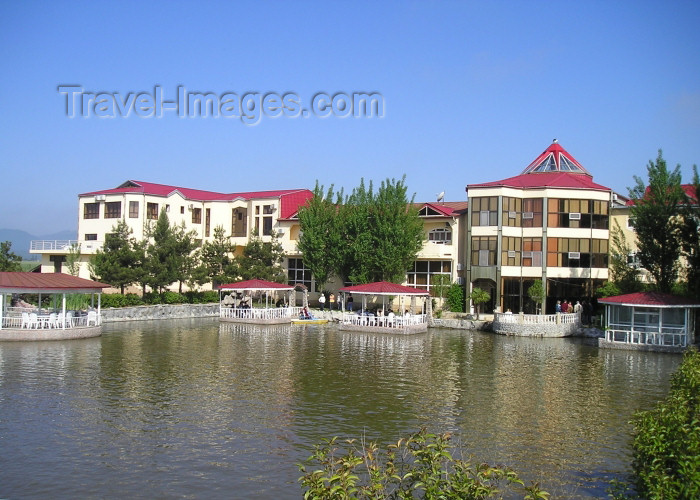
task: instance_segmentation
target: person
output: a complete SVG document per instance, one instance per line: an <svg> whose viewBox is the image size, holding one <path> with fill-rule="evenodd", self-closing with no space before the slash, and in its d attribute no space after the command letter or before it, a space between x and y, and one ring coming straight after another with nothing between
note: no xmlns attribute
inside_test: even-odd
<svg viewBox="0 0 700 500"><path fill-rule="evenodd" d="M323 313L326 300L324 292L323 294L322 292L318 300L319 302L321 313L322 311Z"/></svg>
<svg viewBox="0 0 700 500"><path fill-rule="evenodd" d="M331 292L329 299L329 309L332 311L335 307L336 298L334 294L332 293Z"/></svg>
<svg viewBox="0 0 700 500"><path fill-rule="evenodd" d="M557 313L561 313L562 311L561 301L560 303L559 299L556 303L555 308L555 312Z"/></svg>
<svg viewBox="0 0 700 500"><path fill-rule="evenodd" d="M353 299L352 295L350 295L348 296L347 309L348 311L352 311L353 309Z"/></svg>
<svg viewBox="0 0 700 500"><path fill-rule="evenodd" d="M579 301L576 301L576 303L573 308L573 312L576 313L580 313L582 310L582 306Z"/></svg>
<svg viewBox="0 0 700 500"><path fill-rule="evenodd" d="M305 306L300 314L300 319L314 319L308 310L309 309Z"/></svg>
<svg viewBox="0 0 700 500"><path fill-rule="evenodd" d="M565 314L568 313L569 305L567 300L564 300L561 305L561 312Z"/></svg>

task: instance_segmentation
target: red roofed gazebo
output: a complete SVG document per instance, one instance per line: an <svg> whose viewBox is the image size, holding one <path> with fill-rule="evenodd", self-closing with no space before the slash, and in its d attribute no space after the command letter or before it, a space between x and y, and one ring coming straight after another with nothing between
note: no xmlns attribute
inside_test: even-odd
<svg viewBox="0 0 700 500"><path fill-rule="evenodd" d="M700 307L700 302L683 297L657 292L641 292L599 299L599 303L606 306L606 329L604 338L599 339L599 344L604 347L609 347L680 352L695 341L696 310Z"/></svg>
<svg viewBox="0 0 700 500"><path fill-rule="evenodd" d="M0 340L52 340L93 337L101 335L101 314L100 301L102 290L110 285L65 274L58 273L0 272ZM87 311L67 310L66 296L73 294L92 294L91 308ZM21 302L18 306L7 306L7 295L34 294L38 295L38 307ZM54 300L54 307L42 308L42 295L61 295L60 308ZM94 296L98 296L95 310Z"/></svg>
<svg viewBox="0 0 700 500"><path fill-rule="evenodd" d="M340 325L340 329L384 332L389 333L418 333L427 331L427 315L425 311L425 300L430 298L427 291L384 281L372 283L345 287L338 290L342 292L343 314ZM367 299L372 296L381 297L382 301L381 309L377 308L376 313L372 314L367 309ZM386 301L387 297L395 297L399 299L398 315L392 311L387 309ZM357 313L353 312L353 293L362 297L362 304ZM417 314L416 298L424 298L424 305L419 308ZM405 306L404 301L405 297L410 297L410 309ZM349 304L346 312L345 304ZM389 305L393 304L393 300Z"/></svg>
<svg viewBox="0 0 700 500"><path fill-rule="evenodd" d="M291 303L289 295L285 300L281 294L285 293L289 294L294 291L294 286L258 279L254 279L219 285L220 297L220 320L223 321L262 324L275 324L290 323L295 308L287 306ZM253 298L257 295L265 298L265 307L253 307ZM224 295L225 292L231 293Z"/></svg>

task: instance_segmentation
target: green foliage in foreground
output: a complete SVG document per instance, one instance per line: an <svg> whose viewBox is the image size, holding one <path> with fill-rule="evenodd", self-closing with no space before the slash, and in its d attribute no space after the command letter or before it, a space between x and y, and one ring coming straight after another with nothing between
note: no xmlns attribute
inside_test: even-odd
<svg viewBox="0 0 700 500"><path fill-rule="evenodd" d="M324 444L316 446L313 455L299 467L303 475L299 480L305 490L303 498L328 500L341 499L458 499L462 500L495 498L502 492L498 489L503 484L511 493L513 488L523 490L525 499L546 499L550 496L536 484L525 487L523 482L514 471L507 468L492 467L487 464L476 464L454 458L449 434L431 434L424 429L387 447L386 451L381 451L376 443L359 444L354 440L345 440L345 449L341 452L337 444L337 438L325 440Z"/></svg>
<svg viewBox="0 0 700 500"><path fill-rule="evenodd" d="M694 347L686 352L682 363L672 378L670 391L668 397L651 410L636 413L632 422L635 428L633 444L633 485L615 484L613 488L613 498L695 499L700 498L700 354ZM636 488L636 494L630 491Z"/></svg>
<svg viewBox="0 0 700 500"><path fill-rule="evenodd" d="M447 290L447 295L446 300L449 311L454 312L463 312L465 308L465 297L464 290L463 286L457 283L453 283Z"/></svg>

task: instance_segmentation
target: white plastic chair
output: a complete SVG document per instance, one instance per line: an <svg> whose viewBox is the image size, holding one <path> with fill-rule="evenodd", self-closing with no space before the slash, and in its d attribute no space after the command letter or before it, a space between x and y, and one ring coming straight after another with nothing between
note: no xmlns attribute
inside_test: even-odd
<svg viewBox="0 0 700 500"><path fill-rule="evenodd" d="M29 313L25 312L22 312L22 319L21 328L29 328L30 318Z"/></svg>
<svg viewBox="0 0 700 500"><path fill-rule="evenodd" d="M50 313L46 325L49 328L57 328L58 324L58 320L57 315L56 313Z"/></svg>
<svg viewBox="0 0 700 500"><path fill-rule="evenodd" d="M73 311L68 311L66 314L65 322L65 326L69 328L72 328L73 326Z"/></svg>
<svg viewBox="0 0 700 500"><path fill-rule="evenodd" d="M28 328L39 328L39 324L38 317L37 313L29 313L29 319Z"/></svg>
<svg viewBox="0 0 700 500"><path fill-rule="evenodd" d="M88 311L87 316L86 326L90 326L91 322L94 326L97 326L97 315L96 311Z"/></svg>

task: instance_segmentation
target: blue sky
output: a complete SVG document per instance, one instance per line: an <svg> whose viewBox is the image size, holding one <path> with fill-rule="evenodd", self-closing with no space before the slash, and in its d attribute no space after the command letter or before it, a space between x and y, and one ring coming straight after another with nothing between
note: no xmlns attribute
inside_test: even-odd
<svg viewBox="0 0 700 500"><path fill-rule="evenodd" d="M700 7L698 1L477 2L51 2L1 2L0 7L0 200L0 228L22 229L36 234L77 228L77 194L117 186L128 178L223 192L315 187L315 181L350 191L362 179L375 182L403 176L416 201L431 201L442 190L447 201L465 200L465 185L516 176L555 138L604 185L626 195L635 175L646 177L646 166L662 148L669 165L681 164L685 181L690 181L693 164L700 163ZM66 117L66 96L58 92L58 85L79 85L85 93L152 93L160 85L165 99L174 99L179 85L191 92L296 94L305 108L316 93L379 92L385 101L383 118L263 116L255 126L227 117L178 117L175 112L163 112L163 117Z"/></svg>

